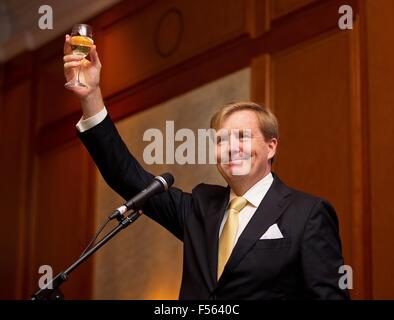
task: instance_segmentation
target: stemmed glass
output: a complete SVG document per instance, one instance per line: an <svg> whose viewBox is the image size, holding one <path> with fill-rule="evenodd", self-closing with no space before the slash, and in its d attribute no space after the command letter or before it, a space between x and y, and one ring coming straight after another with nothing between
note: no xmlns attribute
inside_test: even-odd
<svg viewBox="0 0 394 320"><path fill-rule="evenodd" d="M89 54L90 50L94 43L93 40L92 27L86 24L77 24L72 27L70 43L74 55L78 55L84 58ZM79 66L78 71L77 80L71 80L65 84L66 89L67 88L73 87L77 86L86 87L88 86L80 81L80 74L81 66Z"/></svg>

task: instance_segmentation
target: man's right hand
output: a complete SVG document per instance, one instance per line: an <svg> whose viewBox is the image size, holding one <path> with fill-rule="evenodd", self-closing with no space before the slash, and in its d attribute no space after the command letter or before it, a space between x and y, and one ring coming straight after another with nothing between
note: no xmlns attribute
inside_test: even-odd
<svg viewBox="0 0 394 320"><path fill-rule="evenodd" d="M91 117L103 109L104 106L99 85L101 65L95 45L92 46L90 50L90 61L77 55L73 55L70 43L70 36L66 34L64 46L64 74L67 82L71 80L76 80L79 67L81 68L80 73L80 80L85 83L88 87L82 87L78 86L67 88L71 91L78 97L80 98L84 119Z"/></svg>

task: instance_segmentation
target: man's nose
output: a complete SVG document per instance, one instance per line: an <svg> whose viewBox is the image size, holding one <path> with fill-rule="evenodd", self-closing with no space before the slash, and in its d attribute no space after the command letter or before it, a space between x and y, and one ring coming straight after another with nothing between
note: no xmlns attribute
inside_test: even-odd
<svg viewBox="0 0 394 320"><path fill-rule="evenodd" d="M231 134L229 138L230 144L230 148L235 148L239 147L239 139L238 135L234 134Z"/></svg>
<svg viewBox="0 0 394 320"><path fill-rule="evenodd" d="M237 154L237 153L241 152L241 145L238 137L230 136L229 153L231 155Z"/></svg>

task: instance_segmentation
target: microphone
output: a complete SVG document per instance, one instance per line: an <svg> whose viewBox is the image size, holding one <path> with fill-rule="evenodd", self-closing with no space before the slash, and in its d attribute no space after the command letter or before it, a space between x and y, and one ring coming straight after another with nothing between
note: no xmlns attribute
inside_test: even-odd
<svg viewBox="0 0 394 320"><path fill-rule="evenodd" d="M140 209L149 198L155 195L168 190L172 186L174 182L174 178L171 174L167 172L159 176L156 176L152 182L143 190L137 194L125 203L120 207L118 208L109 216L109 220L118 219L126 212L132 209L132 210L136 211Z"/></svg>

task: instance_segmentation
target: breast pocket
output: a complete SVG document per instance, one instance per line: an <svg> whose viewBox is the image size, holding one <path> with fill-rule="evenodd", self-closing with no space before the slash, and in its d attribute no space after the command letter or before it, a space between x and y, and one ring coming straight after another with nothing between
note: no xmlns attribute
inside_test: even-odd
<svg viewBox="0 0 394 320"><path fill-rule="evenodd" d="M253 272L256 278L262 281L271 281L280 274L283 269L287 264L291 262L292 258L292 243L290 238L284 238L280 239L273 239L257 240L254 246L250 252L251 263L254 267Z"/></svg>
<svg viewBox="0 0 394 320"><path fill-rule="evenodd" d="M254 247L254 249L258 250L271 249L283 248L290 247L291 243L291 239L289 238L284 238L280 239L261 239L257 241Z"/></svg>

